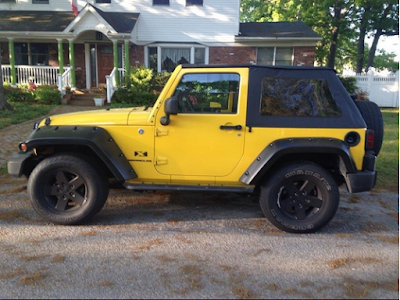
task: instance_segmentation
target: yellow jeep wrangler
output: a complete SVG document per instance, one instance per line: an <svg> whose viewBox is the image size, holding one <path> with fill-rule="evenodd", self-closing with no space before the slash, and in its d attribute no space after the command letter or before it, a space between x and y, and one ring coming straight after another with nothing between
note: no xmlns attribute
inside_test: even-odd
<svg viewBox="0 0 400 300"><path fill-rule="evenodd" d="M383 134L382 114L374 103L366 102L354 103L332 69L304 67L224 66L204 66L184 65L176 68L153 107L101 110L52 116L35 125L33 132L19 147L20 151L7 163L10 175L28 177L28 191L33 208L44 218L57 224L77 224L87 221L102 208L108 196L109 183L113 182L124 188L138 191L149 190L208 191L246 193L260 192L260 205L265 216L277 227L284 231L304 233L316 231L326 225L336 213L339 202L338 185L345 183L351 193L367 191L374 187L376 181L375 160L381 146Z"/></svg>

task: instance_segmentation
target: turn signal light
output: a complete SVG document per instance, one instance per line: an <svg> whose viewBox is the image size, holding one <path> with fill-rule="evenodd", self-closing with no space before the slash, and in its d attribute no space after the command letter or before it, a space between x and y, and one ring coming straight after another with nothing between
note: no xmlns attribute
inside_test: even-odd
<svg viewBox="0 0 400 300"><path fill-rule="evenodd" d="M21 143L19 146L20 150L24 152L26 152L28 149L28 147L26 143Z"/></svg>
<svg viewBox="0 0 400 300"><path fill-rule="evenodd" d="M373 130L369 130L367 131L366 142L366 149L368 150L372 150L374 146L375 132Z"/></svg>

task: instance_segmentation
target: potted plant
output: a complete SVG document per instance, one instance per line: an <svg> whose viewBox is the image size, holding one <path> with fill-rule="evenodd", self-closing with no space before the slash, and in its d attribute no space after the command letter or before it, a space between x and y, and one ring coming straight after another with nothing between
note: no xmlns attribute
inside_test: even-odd
<svg viewBox="0 0 400 300"><path fill-rule="evenodd" d="M61 101L61 104L66 105L69 103L73 95L72 90L71 92L71 87L67 86L65 88L65 93Z"/></svg>

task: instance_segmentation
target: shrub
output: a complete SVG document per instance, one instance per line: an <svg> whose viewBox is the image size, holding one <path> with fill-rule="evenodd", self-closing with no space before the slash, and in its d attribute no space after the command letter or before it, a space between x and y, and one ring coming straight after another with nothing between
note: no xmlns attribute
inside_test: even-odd
<svg viewBox="0 0 400 300"><path fill-rule="evenodd" d="M151 85L151 82L153 77L153 73L151 69L146 68L143 66L135 68L132 68L130 76L131 82L131 90L135 92L141 92L148 91Z"/></svg>
<svg viewBox="0 0 400 300"><path fill-rule="evenodd" d="M338 76L338 77L342 83L349 94L354 94L357 92L358 88L356 84L356 78L354 77L346 77Z"/></svg>
<svg viewBox="0 0 400 300"><path fill-rule="evenodd" d="M34 92L33 91L36 100L38 103L47 104L60 104L61 98L61 94L59 90L58 90L56 86L43 85L38 87L37 88Z"/></svg>
<svg viewBox="0 0 400 300"><path fill-rule="evenodd" d="M167 82L171 75L171 73L167 72L163 72L159 73L156 73L153 77L152 82L151 80L152 89L159 94L160 93Z"/></svg>
<svg viewBox="0 0 400 300"><path fill-rule="evenodd" d="M114 94L112 102L117 103L126 104L130 104L133 106L152 106L157 98L157 97L158 96L151 92L147 91L132 91L132 89L128 88L119 88Z"/></svg>
<svg viewBox="0 0 400 300"><path fill-rule="evenodd" d="M133 99L132 98L132 94L130 89L128 88L122 88L122 87L115 91L115 92L113 96L112 102L119 103L132 103Z"/></svg>
<svg viewBox="0 0 400 300"><path fill-rule="evenodd" d="M34 95L32 90L29 90L27 86L24 86L20 85L17 87L13 87L9 85L4 85L4 93L7 100L7 101L16 103L17 102L26 102L30 103L34 102Z"/></svg>

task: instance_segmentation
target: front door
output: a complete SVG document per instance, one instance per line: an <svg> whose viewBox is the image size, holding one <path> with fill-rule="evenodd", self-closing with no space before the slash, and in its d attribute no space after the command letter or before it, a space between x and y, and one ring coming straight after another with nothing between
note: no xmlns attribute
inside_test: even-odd
<svg viewBox="0 0 400 300"><path fill-rule="evenodd" d="M101 85L106 83L106 75L110 75L114 67L113 45L111 44L98 44L97 47L97 55L98 77L98 84Z"/></svg>
<svg viewBox="0 0 400 300"><path fill-rule="evenodd" d="M159 121L165 111L159 111L157 117L155 145L155 168L162 174L174 176L211 176L223 177L229 175L236 167L243 155L244 150L246 109L245 97L242 92L241 80L248 71L241 69L225 69L223 73L212 72L208 69L198 70L194 73L189 73L191 69L183 69L181 78L177 79L174 86L168 95L177 97L179 102L179 114L171 116L170 125L162 126Z"/></svg>

